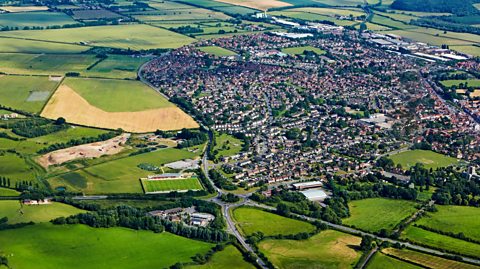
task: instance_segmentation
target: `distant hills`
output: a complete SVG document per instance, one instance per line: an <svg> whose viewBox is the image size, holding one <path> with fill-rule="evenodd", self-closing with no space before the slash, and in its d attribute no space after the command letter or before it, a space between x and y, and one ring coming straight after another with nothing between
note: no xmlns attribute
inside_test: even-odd
<svg viewBox="0 0 480 269"><path fill-rule="evenodd" d="M458 15L466 15L477 14L480 12L472 5L479 2L479 0L396 0L392 3L391 8L401 10L412 11L427 12L431 12L450 13Z"/></svg>

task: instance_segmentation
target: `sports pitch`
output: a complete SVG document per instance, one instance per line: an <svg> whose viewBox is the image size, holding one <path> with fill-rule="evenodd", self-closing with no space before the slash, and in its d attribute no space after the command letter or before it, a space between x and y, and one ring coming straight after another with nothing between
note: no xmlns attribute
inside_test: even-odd
<svg viewBox="0 0 480 269"><path fill-rule="evenodd" d="M190 190L199 190L203 189L203 188L199 181L197 177L182 179L160 180L149 180L143 179L141 180L145 193L162 193L174 191L182 192Z"/></svg>

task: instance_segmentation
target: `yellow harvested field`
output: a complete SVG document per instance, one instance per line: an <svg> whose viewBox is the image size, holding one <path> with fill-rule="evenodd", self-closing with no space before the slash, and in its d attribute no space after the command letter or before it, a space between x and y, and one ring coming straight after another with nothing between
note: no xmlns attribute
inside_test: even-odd
<svg viewBox="0 0 480 269"><path fill-rule="evenodd" d="M60 117L66 118L67 122L88 126L111 129L116 129L120 128L128 132L140 133L151 132L158 130L178 130L184 128L198 128L199 126L190 116L177 107L169 107L133 112L107 112L92 105L71 88L65 85L61 85L51 98L42 112L41 116L52 119L56 119Z"/></svg>
<svg viewBox="0 0 480 269"><path fill-rule="evenodd" d="M48 7L46 6L2 6L0 9L13 13L20 12L39 11L44 11L48 10Z"/></svg>
<svg viewBox="0 0 480 269"><path fill-rule="evenodd" d="M291 4L284 2L276 0L216 0L216 1L235 5L247 7L260 10L266 10L270 8L274 8L292 6Z"/></svg>
<svg viewBox="0 0 480 269"><path fill-rule="evenodd" d="M480 90L476 89L478 90L474 90L471 94L470 92L470 96L471 98L480 97Z"/></svg>

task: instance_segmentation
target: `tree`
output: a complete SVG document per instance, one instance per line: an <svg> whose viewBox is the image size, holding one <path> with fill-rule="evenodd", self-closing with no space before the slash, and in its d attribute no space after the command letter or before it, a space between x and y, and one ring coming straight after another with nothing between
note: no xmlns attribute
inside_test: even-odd
<svg viewBox="0 0 480 269"><path fill-rule="evenodd" d="M62 125L66 123L66 122L65 118L61 117L60 117L56 119L55 124L58 125Z"/></svg>
<svg viewBox="0 0 480 269"><path fill-rule="evenodd" d="M281 215L286 216L288 216L290 214L290 210L288 206L284 203L279 203L276 208L276 212Z"/></svg>

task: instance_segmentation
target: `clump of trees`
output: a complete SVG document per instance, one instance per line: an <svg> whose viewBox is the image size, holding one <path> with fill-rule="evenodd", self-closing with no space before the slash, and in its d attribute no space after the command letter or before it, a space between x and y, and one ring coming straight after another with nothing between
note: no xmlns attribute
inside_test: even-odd
<svg viewBox="0 0 480 269"><path fill-rule="evenodd" d="M65 124L64 122L58 121L53 122L47 119L35 117L31 117L33 118L29 118L6 123L0 125L3 128L12 129L12 132L20 136L28 138L32 138L42 136L64 130L68 129L69 125Z"/></svg>

